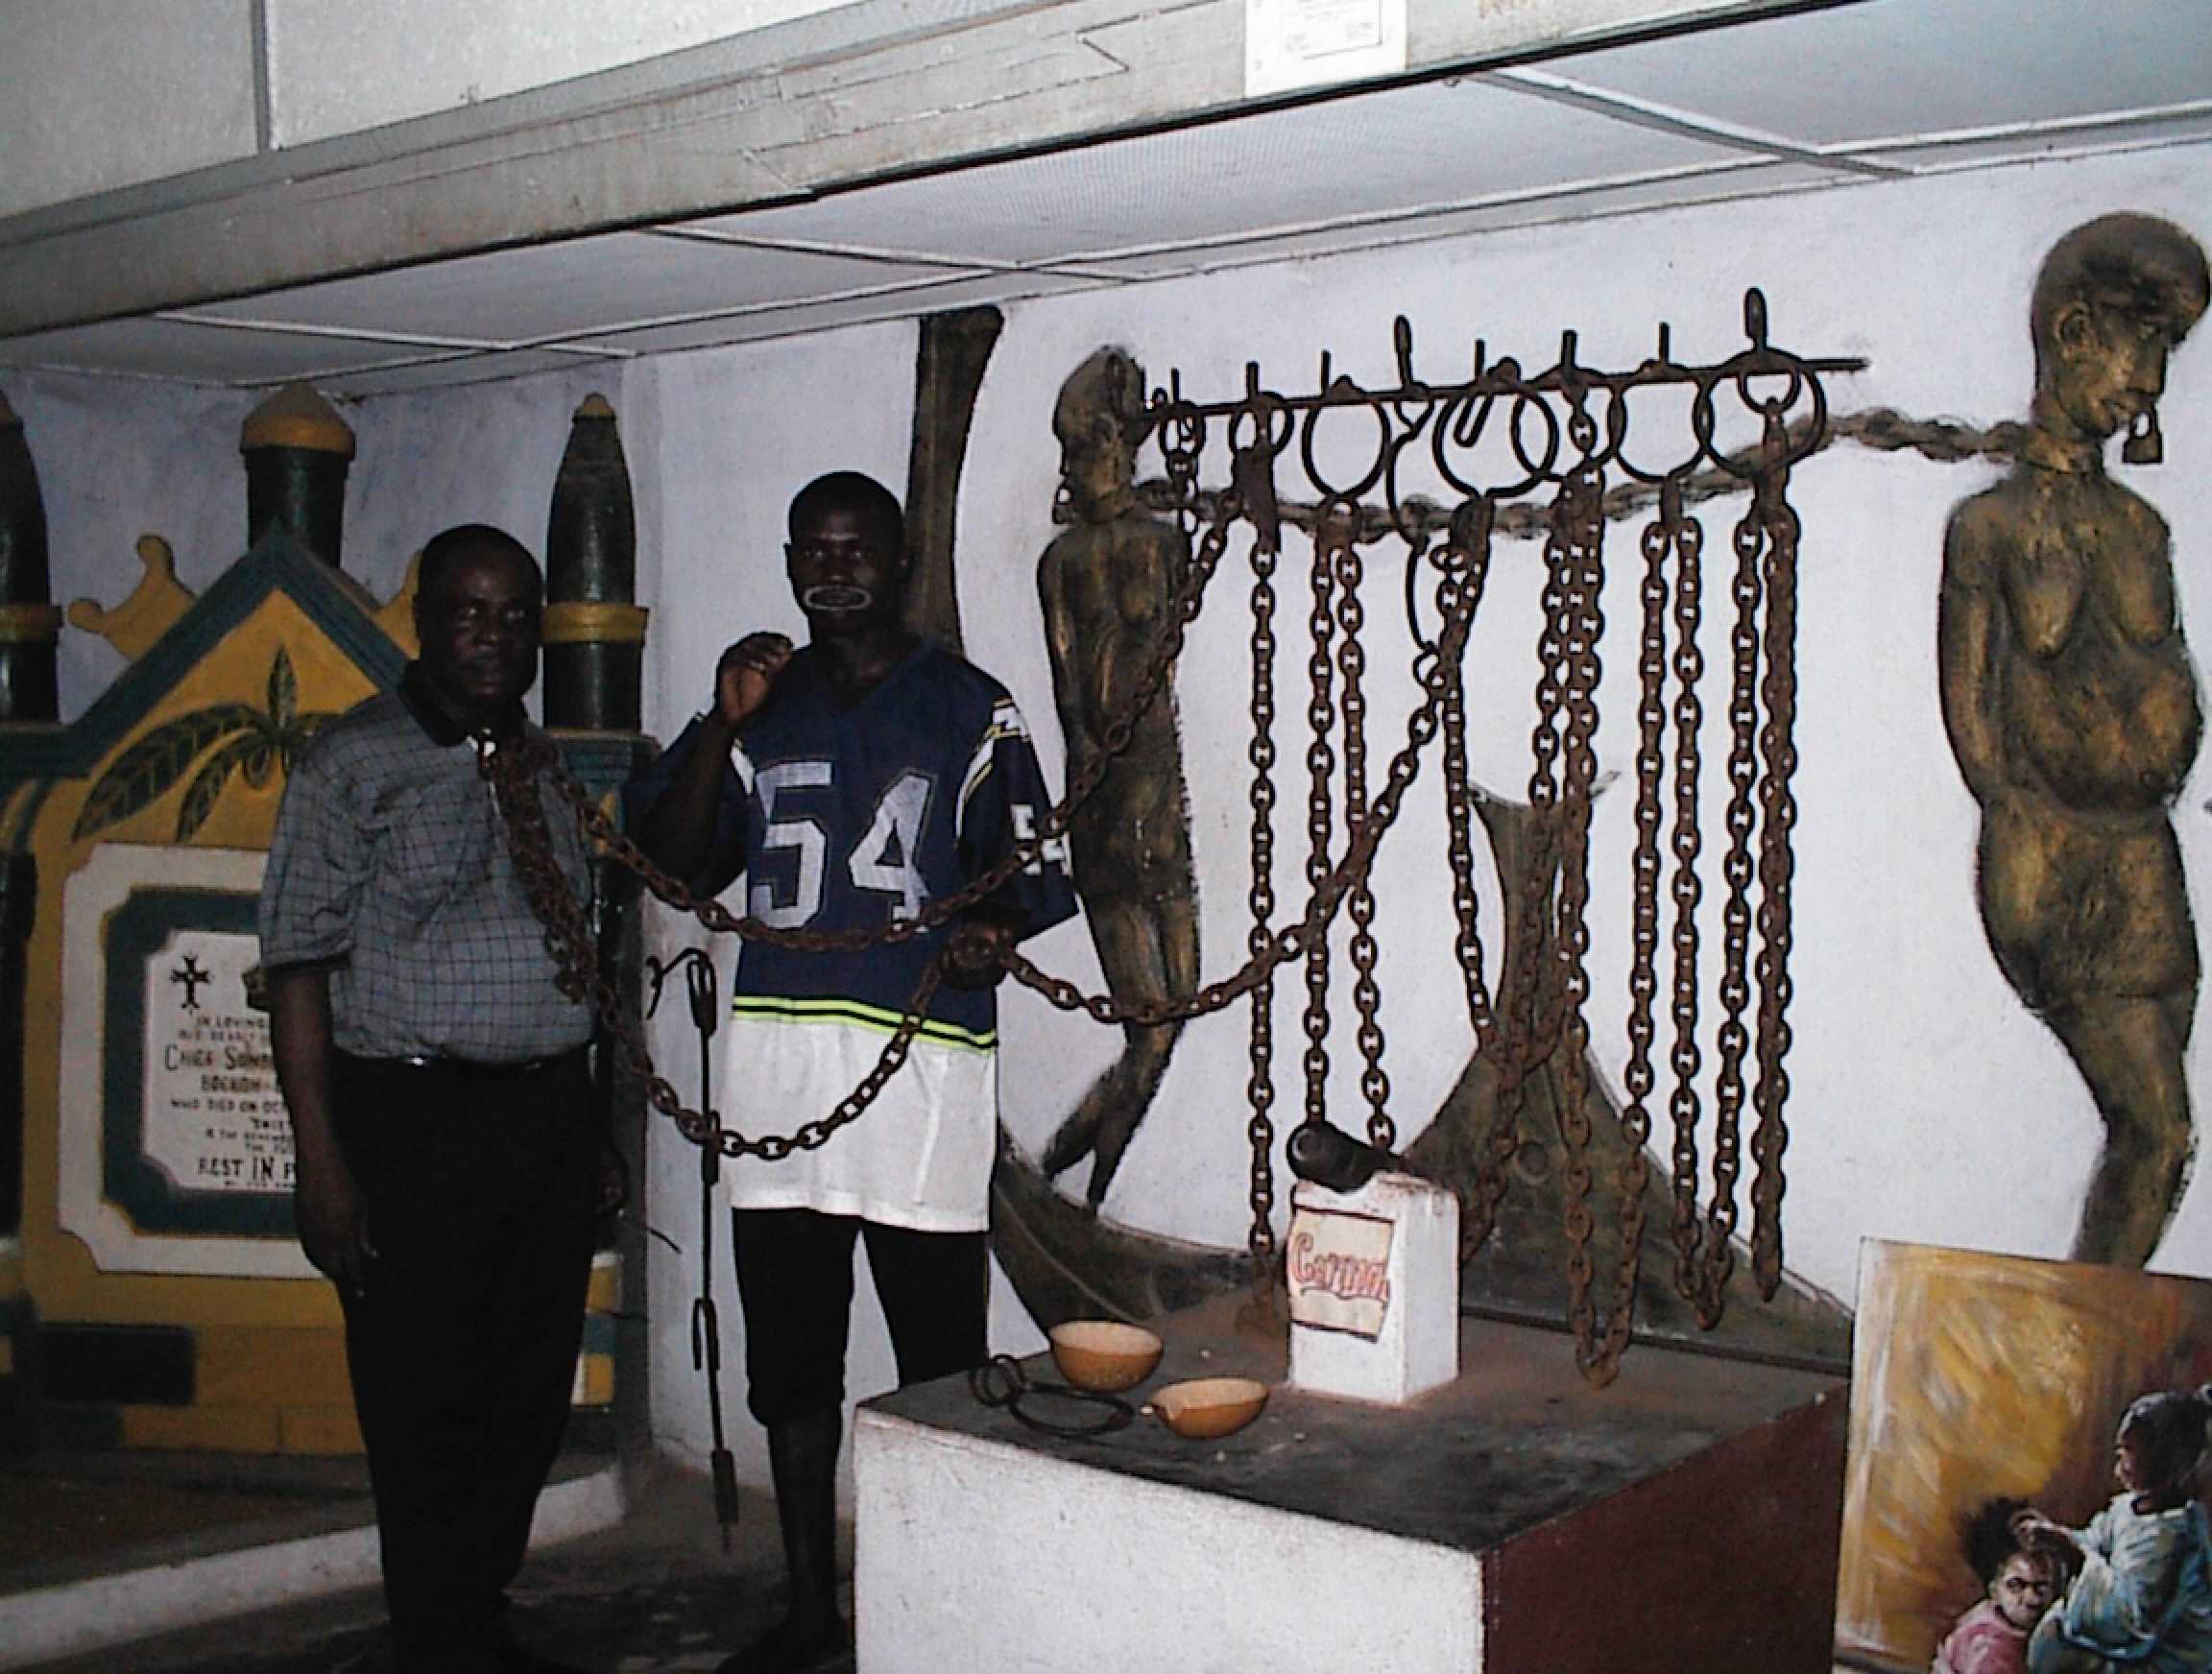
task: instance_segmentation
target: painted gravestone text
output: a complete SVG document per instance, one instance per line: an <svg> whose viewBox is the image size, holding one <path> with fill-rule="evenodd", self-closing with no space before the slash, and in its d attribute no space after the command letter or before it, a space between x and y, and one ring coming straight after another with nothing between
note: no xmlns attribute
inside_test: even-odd
<svg viewBox="0 0 2212 1674"><path fill-rule="evenodd" d="M144 967L143 1141L145 1154L183 1190L290 1194L294 1170L291 1132L274 1073L267 1017L247 1006L244 974L256 961L258 948L252 937L181 929Z"/></svg>

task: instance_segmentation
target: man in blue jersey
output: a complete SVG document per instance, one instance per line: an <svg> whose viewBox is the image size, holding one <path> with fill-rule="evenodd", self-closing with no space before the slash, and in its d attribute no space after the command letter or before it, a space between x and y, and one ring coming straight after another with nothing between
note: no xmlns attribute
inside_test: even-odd
<svg viewBox="0 0 2212 1674"><path fill-rule="evenodd" d="M779 1163L744 1158L729 1174L751 1410L765 1427L792 1591L790 1613L768 1636L721 1665L733 1674L807 1668L842 1653L847 1638L835 1597L835 1467L843 1430L844 1365L855 1237L864 1237L903 1384L961 1372L986 1359L988 1188L996 1137L996 947L1070 917L1075 901L1057 843L953 925L854 951L818 953L749 942L740 952L726 1062L732 1110L745 1132L786 1132L828 1113L874 1066L929 962L946 950L950 969L903 1065L859 1119ZM811 640L798 652L779 634L753 634L722 655L712 702L631 796L638 843L661 865L708 892L746 875L745 912L775 927L822 931L877 928L909 918L990 870L1034 829L1049 801L1022 718L998 681L904 629L900 605L911 560L899 500L866 475L840 471L809 483L790 505L786 568Z"/></svg>

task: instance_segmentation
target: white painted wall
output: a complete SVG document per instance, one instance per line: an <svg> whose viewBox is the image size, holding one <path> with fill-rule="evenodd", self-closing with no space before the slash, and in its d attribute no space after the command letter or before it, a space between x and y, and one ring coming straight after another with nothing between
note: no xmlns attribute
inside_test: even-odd
<svg viewBox="0 0 2212 1674"><path fill-rule="evenodd" d="M260 396L179 384L42 372L11 372L4 384L38 467L46 512L56 602L86 598L112 610L134 588L142 573L134 543L145 532L160 535L174 548L178 580L202 593L244 549L248 533L246 475L238 448L241 426ZM397 591L410 558L431 535L457 522L479 521L505 527L541 552L553 483L574 407L594 389L622 403L620 369L603 366L498 384L339 404L356 435L357 454L349 475L344 567L381 600ZM62 719L81 715L126 666L120 655L95 634L65 627L58 653L58 684Z"/></svg>
<svg viewBox="0 0 2212 1674"><path fill-rule="evenodd" d="M39 372L10 372L4 384L7 398L21 419L39 475L46 512L55 602L64 604L83 596L111 610L134 588L143 573L134 547L141 534L157 534L172 545L180 583L200 592L244 550L247 532L247 483L237 449L240 427L254 403L252 396L184 385ZM98 636L64 626L58 649L58 685L62 718L79 716L126 666L124 658Z"/></svg>
<svg viewBox="0 0 2212 1674"><path fill-rule="evenodd" d="M1424 371L1454 376L1473 337L1542 365L1571 325L1590 365L1637 361L1666 317L1682 358L1716 359L1737 347L1743 286L1766 288L1778 342L1808 351L1867 355L1870 371L1835 382L1836 404L1990 420L2023 412L2032 381L2025 300L2039 257L2065 228L2120 206L2168 214L2203 236L2212 152L2185 148L1542 228L1015 306L981 392L965 485L958 556L970 653L1012 686L1051 762L1059 749L1033 582L1056 476L1047 415L1062 375L1099 343L1125 343L1159 379L1177 365L1192 392L1233 393L1249 356L1279 389L1310 388L1319 350L1370 383L1389 377L1389 315L1410 315ZM1863 1236L2063 1255L2100 1136L2088 1099L2060 1049L2006 987L1984 945L1971 892L1976 813L1952 762L1936 707L1935 621L1941 533L1951 508L1995 472L1839 447L1802 467L1792 494L1805 519L1790 1266L1849 1301ZM882 326L632 364L615 390L639 497L641 599L654 607L646 722L666 738L703 700L715 651L753 626L799 626L779 573L781 506L815 469L856 465L900 487L907 455L913 329ZM232 398L80 379L10 378L45 474L60 594L115 595L139 527L215 531L180 543L187 578L205 576L244 524ZM425 533L465 516L504 522L537 544L569 411L591 380L578 376L364 402L349 519L349 566L382 595ZM1106 1206L1118 1221L1223 1245L1240 1240L1244 1214L1243 1019L1235 1016L1193 1026ZM1439 799L1428 775L1384 851L1380 878L1385 1002L1402 1136L1413 1136L1469 1050L1447 940ZM1242 944L1245 668L1239 578L1228 572L1193 634L1181 681L1210 975ZM2124 473L2172 522L2184 615L2212 645L2212 348L2199 342L2177 355L2164 410L2168 463ZM1508 793L1527 781L1535 552L1502 550L1475 657L1476 775ZM703 1453L707 1431L685 1331L697 1213L696 1161L665 1130L647 1184L652 1219L687 1249L654 1271L656 1423L670 1447ZM1018 1137L1035 1149L1115 1049L1106 1034L1014 994L1005 1003L1004 1104ZM1594 1016L1599 1057L1617 1083L1623 1055L1627 785L1599 799ZM1376 606L1372 682L1379 757L1409 701L1387 605ZM2200 921L2212 919L2212 832L2202 770L2176 810ZM2212 1197L2187 1198L2157 1262L2170 1272L2212 1273ZM1632 667L1632 532L1615 531L1608 679ZM1087 986L1099 980L1085 930L1070 924L1038 939L1033 954ZM892 1378L879 1323L861 1306L850 1383L864 1394ZM108 669L70 634L64 707L78 713ZM1626 770L1633 703L1614 685L1600 743L1608 770ZM1303 679L1299 589L1284 589L1286 711ZM672 1079L695 1085L687 1021L656 1030ZM742 1364L741 1323L723 1279L726 1365ZM1730 509L1706 512L1708 563L1723 562ZM1036 1333L1001 1304L1000 1345L1025 1351ZM763 1473L756 1431L738 1420L743 1469ZM1277 1040L1296 1039L1295 998L1285 996ZM2208 1093L2200 1030L2192 1079Z"/></svg>

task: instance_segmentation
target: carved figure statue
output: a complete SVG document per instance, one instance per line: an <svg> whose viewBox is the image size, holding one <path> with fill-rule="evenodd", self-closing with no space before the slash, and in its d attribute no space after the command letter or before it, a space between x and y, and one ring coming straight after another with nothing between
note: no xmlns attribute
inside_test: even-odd
<svg viewBox="0 0 2212 1674"><path fill-rule="evenodd" d="M1107 725L1127 706L1190 555L1187 539L1176 526L1140 508L1133 483L1137 451L1149 432L1142 371L1125 351L1106 347L1089 357L1065 380L1052 421L1062 448L1063 493L1075 521L1049 544L1039 564L1039 586L1070 776L1097 749ZM1187 795L1171 683L1138 719L1130 744L1076 816L1070 829L1074 878L1111 994L1122 1003L1187 997L1196 987L1199 946ZM1047 1145L1043 1167L1056 1176L1089 1154L1094 1160L1086 1199L1099 1204L1168 1066L1181 1025L1126 1028L1122 1055L1092 1087Z"/></svg>
<svg viewBox="0 0 2212 1674"><path fill-rule="evenodd" d="M2167 811L2196 758L2202 726L2198 682L2180 632L2167 525L2152 506L2104 473L2104 448L2117 430L2130 429L2126 457L2144 464L2157 457L2156 405L2169 355L2207 305L2205 252L2180 228L2148 216L2116 213L2077 227L2053 247L2038 275L2031 307L2037 384L2012 474L1957 508L1947 529L1939 619L1940 692L1947 729L1965 781L1983 808L1978 894L1988 941L2008 982L2062 1041L2087 1085L2106 1131L2072 1253L2076 1259L2142 1266L2156 1249L2185 1183L2194 1146L2184 1059L2200 972L2181 858Z"/></svg>

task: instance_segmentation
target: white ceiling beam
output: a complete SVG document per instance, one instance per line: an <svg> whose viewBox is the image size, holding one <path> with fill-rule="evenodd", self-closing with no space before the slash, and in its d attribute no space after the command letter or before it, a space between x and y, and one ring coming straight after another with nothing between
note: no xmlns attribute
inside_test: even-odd
<svg viewBox="0 0 2212 1674"><path fill-rule="evenodd" d="M1908 176L1914 172L1908 166L1865 161L1855 147L1812 145L1610 89L1585 84L1568 77L1527 68L1513 68L1486 73L1480 79L1486 83L1657 131L1749 153L1769 160L1809 162L1846 173L1875 178Z"/></svg>
<svg viewBox="0 0 2212 1674"><path fill-rule="evenodd" d="M1091 270L1059 258L1038 261L1016 261L848 242L782 236L752 236L715 227L677 225L643 229L649 235L734 249L783 251L898 266L942 268L963 275L998 274L1019 275L1041 272L1085 279L1111 280L1120 276L1110 272Z"/></svg>

